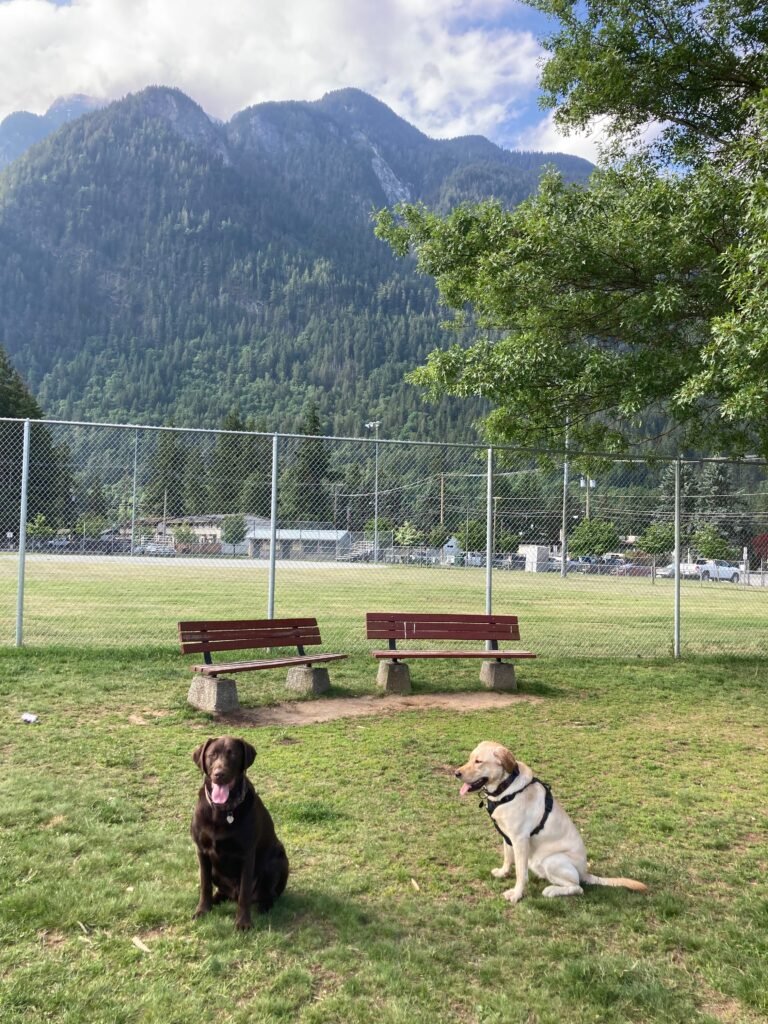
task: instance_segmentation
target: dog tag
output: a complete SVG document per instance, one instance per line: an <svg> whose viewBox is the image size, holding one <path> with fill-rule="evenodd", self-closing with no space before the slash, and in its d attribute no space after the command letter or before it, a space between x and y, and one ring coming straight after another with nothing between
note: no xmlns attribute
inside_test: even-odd
<svg viewBox="0 0 768 1024"><path fill-rule="evenodd" d="M233 824L234 818L233 814L229 813L226 818L226 819L229 824Z"/></svg>

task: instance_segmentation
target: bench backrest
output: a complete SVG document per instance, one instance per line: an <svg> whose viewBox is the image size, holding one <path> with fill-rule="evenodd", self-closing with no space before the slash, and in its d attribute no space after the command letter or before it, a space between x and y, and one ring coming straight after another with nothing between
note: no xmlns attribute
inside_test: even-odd
<svg viewBox="0 0 768 1024"><path fill-rule="evenodd" d="M455 613L395 613L369 612L366 616L368 639L395 641L400 640L438 640L453 641L476 640L501 642L521 640L517 616Z"/></svg>
<svg viewBox="0 0 768 1024"><path fill-rule="evenodd" d="M179 639L182 653L205 653L205 662L210 663L210 652L289 646L297 646L301 655L305 645L321 644L321 638L316 618L293 618L287 619L212 621L191 621L178 623Z"/></svg>

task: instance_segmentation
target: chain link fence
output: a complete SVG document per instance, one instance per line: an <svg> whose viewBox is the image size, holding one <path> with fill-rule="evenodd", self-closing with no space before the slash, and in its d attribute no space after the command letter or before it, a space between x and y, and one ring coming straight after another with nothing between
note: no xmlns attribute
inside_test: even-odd
<svg viewBox="0 0 768 1024"><path fill-rule="evenodd" d="M681 653L765 654L768 649L768 478L764 461L625 459L461 445L398 442L380 438L374 421L362 439L0 419L0 644L175 645L177 620L316 615L327 647L358 654L366 651L365 611L492 611L519 615L524 646L544 656L664 656Z"/></svg>

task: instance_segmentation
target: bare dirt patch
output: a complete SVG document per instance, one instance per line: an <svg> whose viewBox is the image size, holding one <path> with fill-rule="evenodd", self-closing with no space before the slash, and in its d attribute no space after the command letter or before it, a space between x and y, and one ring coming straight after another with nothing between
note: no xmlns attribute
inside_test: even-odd
<svg viewBox="0 0 768 1024"><path fill-rule="evenodd" d="M242 708L230 714L216 716L217 720L229 725L258 726L296 726L322 723L344 718L394 714L406 712L437 709L464 712L480 710L493 710L521 703L540 703L542 698L534 696L484 691L476 693L391 695L387 696L370 695L344 698L325 698L309 701L286 702L260 708Z"/></svg>

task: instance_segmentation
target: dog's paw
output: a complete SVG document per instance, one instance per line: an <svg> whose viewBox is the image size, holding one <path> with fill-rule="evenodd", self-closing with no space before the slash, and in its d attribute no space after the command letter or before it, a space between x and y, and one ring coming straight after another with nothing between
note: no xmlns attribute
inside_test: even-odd
<svg viewBox="0 0 768 1024"><path fill-rule="evenodd" d="M198 905L193 915L193 920L201 917L210 912L211 908L211 904L202 902L198 904Z"/></svg>
<svg viewBox="0 0 768 1024"><path fill-rule="evenodd" d="M508 877L510 873L508 869L503 867L492 869L491 873L493 877L498 878L503 878Z"/></svg>
<svg viewBox="0 0 768 1024"><path fill-rule="evenodd" d="M235 929L240 931L244 931L248 930L252 928L252 922L250 917L244 917L238 916L235 921Z"/></svg>
<svg viewBox="0 0 768 1024"><path fill-rule="evenodd" d="M517 904L523 897L523 893L515 888L505 890L502 894L503 898L512 904Z"/></svg>

